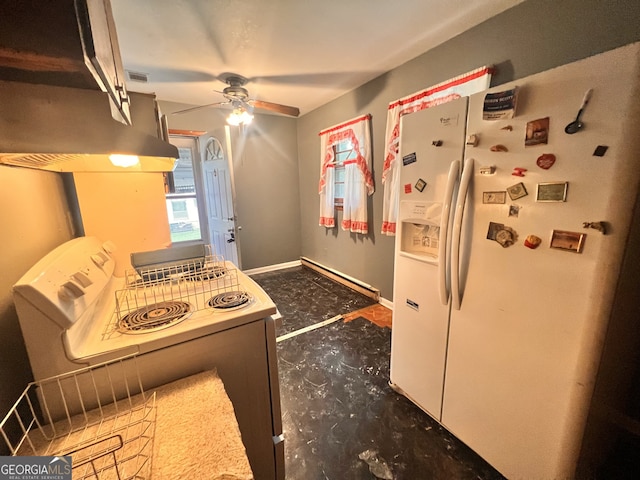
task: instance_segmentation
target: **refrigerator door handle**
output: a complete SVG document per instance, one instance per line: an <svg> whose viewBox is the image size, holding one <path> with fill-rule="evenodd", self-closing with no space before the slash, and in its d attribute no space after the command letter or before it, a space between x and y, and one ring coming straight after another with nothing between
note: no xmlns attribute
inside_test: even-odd
<svg viewBox="0 0 640 480"><path fill-rule="evenodd" d="M470 158L465 161L461 178L459 191L456 203L453 227L451 247L451 285L452 305L454 309L460 310L461 300L459 276L460 272L460 245L463 215L468 191L474 168L474 159Z"/></svg>
<svg viewBox="0 0 640 480"><path fill-rule="evenodd" d="M439 240L440 250L438 266L438 284L441 303L446 306L449 301L450 293L447 287L446 276L449 267L448 234L450 217L454 191L458 179L460 168L460 160L451 161L443 203Z"/></svg>

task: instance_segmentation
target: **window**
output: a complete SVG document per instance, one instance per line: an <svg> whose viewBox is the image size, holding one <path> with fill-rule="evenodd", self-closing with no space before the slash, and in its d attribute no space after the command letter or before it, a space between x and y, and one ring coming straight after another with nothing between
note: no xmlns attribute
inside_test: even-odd
<svg viewBox="0 0 640 480"><path fill-rule="evenodd" d="M179 220L188 220L188 212L187 205L186 201L176 200L171 201L171 207L173 211L173 215L174 219Z"/></svg>
<svg viewBox="0 0 640 480"><path fill-rule="evenodd" d="M337 210L342 210L344 205L345 177L345 173L344 162L348 160L357 158L356 152L349 140L345 140L333 145L335 162L334 187L334 205Z"/></svg>
<svg viewBox="0 0 640 480"><path fill-rule="evenodd" d="M372 195L374 190L373 179L371 172L371 148L370 115L366 114L320 132L320 177L318 187L320 198L319 218L318 225L324 227L333 229L336 225L336 209L342 209L341 228L354 233L368 234L367 203L367 196Z"/></svg>
<svg viewBox="0 0 640 480"><path fill-rule="evenodd" d="M193 159L195 150L189 147L184 147L178 146L179 156L174 171L165 175L165 182L166 202L172 242L182 242L202 239L197 201Z"/></svg>

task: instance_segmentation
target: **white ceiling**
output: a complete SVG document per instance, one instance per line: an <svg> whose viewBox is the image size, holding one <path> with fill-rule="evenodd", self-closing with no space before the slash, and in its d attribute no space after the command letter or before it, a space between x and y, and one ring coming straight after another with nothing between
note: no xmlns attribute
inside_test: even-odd
<svg viewBox="0 0 640 480"><path fill-rule="evenodd" d="M129 90L156 94L158 99L196 105L225 101L218 92L227 86L216 78L222 73L233 72L251 79L246 86L251 98L298 107L303 115L522 1L514 0L111 0L121 52L125 69L149 74L149 84L126 80Z"/></svg>

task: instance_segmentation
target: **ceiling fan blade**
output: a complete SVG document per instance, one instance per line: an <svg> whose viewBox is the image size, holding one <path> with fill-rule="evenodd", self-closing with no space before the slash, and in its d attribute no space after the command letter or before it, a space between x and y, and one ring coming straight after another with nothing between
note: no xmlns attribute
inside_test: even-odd
<svg viewBox="0 0 640 480"><path fill-rule="evenodd" d="M134 82L132 85L139 83L200 83L218 81L217 76L209 72L201 70L166 68L148 65L136 65L125 69L127 76L127 80Z"/></svg>
<svg viewBox="0 0 640 480"><path fill-rule="evenodd" d="M231 105L231 102L227 101L225 102L217 102L209 104L193 107L186 109L173 112L172 113L173 115L178 114L182 114L206 108L222 106L227 105Z"/></svg>
<svg viewBox="0 0 640 480"><path fill-rule="evenodd" d="M365 75L371 78L385 72L366 71L368 72L329 72L307 73L294 74L272 75L260 75L247 78L248 82L259 84L284 85L307 86L315 86L338 85L347 81L355 75Z"/></svg>
<svg viewBox="0 0 640 480"><path fill-rule="evenodd" d="M247 103L255 108L272 111L278 113L284 114L289 116L298 117L300 113L299 109L296 107L289 106L258 100L249 100Z"/></svg>

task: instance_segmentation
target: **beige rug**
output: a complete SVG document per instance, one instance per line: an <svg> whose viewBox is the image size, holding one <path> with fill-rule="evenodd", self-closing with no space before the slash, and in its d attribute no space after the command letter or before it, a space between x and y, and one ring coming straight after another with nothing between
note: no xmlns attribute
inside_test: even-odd
<svg viewBox="0 0 640 480"><path fill-rule="evenodd" d="M253 476L232 405L221 380L214 371L208 371L166 384L148 393L146 400L140 395L133 396L130 403L124 400L117 405L111 404L60 421L53 425L45 425L42 431L34 426L22 446L19 455L73 455L73 479L95 479L97 473L100 480L127 478L163 480L189 479L224 480L253 480Z"/></svg>
<svg viewBox="0 0 640 480"><path fill-rule="evenodd" d="M254 479L241 438L232 403L226 393L222 382L215 372L208 371L173 382L156 389L157 420L152 465L152 479L189 479L246 480Z"/></svg>

